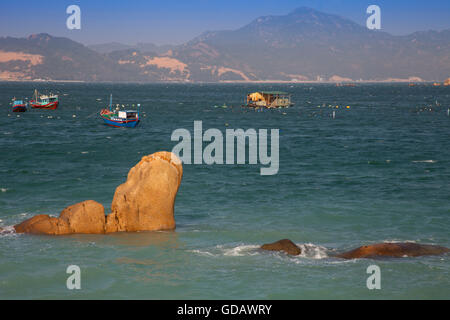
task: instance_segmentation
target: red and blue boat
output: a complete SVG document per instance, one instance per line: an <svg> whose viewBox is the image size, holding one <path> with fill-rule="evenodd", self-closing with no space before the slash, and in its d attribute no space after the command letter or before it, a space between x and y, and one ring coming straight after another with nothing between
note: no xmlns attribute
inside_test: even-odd
<svg viewBox="0 0 450 320"><path fill-rule="evenodd" d="M56 110L59 104L58 95L51 94L47 95L40 95L36 89L34 95L34 100L30 100L30 104L32 108L45 109L50 110Z"/></svg>
<svg viewBox="0 0 450 320"><path fill-rule="evenodd" d="M111 94L109 107L107 110L106 108L101 110L100 115L106 125L114 127L130 127L132 128L137 126L140 121L139 114L140 104L137 104L138 110L119 110L117 107L114 111L112 108L112 96Z"/></svg>
<svg viewBox="0 0 450 320"><path fill-rule="evenodd" d="M26 101L24 104L23 100L19 100L13 99L12 108L12 112L26 112L27 110L27 105Z"/></svg>

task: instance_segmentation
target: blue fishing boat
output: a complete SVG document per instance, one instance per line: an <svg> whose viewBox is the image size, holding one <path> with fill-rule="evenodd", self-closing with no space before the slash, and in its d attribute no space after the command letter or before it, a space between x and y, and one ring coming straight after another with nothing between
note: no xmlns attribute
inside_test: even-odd
<svg viewBox="0 0 450 320"><path fill-rule="evenodd" d="M26 101L24 104L23 100L19 100L13 99L12 108L12 112L26 112L27 110L27 105Z"/></svg>
<svg viewBox="0 0 450 320"><path fill-rule="evenodd" d="M136 127L140 121L139 114L140 104L137 104L138 110L119 110L117 107L114 111L112 108L112 96L111 94L109 107L107 110L106 108L101 110L100 115L106 125L117 127Z"/></svg>

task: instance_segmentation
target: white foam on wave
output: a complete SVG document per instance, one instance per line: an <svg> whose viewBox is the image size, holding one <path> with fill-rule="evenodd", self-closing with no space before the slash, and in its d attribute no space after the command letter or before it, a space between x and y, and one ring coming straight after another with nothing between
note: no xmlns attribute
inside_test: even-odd
<svg viewBox="0 0 450 320"><path fill-rule="evenodd" d="M251 256L260 255L268 252L260 250L260 245L255 245L243 244L241 245L233 246L233 247L221 245L217 245L217 246L208 250L201 250L197 249L188 251L202 256L216 257L221 256L234 257ZM304 244L297 244L301 249L302 253L298 256L288 256L296 259L300 258L313 259L325 259L329 257L328 253L328 249L322 246L316 245L309 243ZM286 255L283 253L279 253L275 253L283 257Z"/></svg>
<svg viewBox="0 0 450 320"><path fill-rule="evenodd" d="M438 161L436 160L416 160L411 162L415 163L435 163Z"/></svg>
<svg viewBox="0 0 450 320"><path fill-rule="evenodd" d="M6 188L0 188L0 191L4 193L5 192L9 190Z"/></svg>
<svg viewBox="0 0 450 320"><path fill-rule="evenodd" d="M327 251L328 253L328 249L322 246L316 245L309 243L305 244L297 244L298 248L299 246L302 252L299 256L299 257L313 259L324 259L329 257Z"/></svg>
<svg viewBox="0 0 450 320"><path fill-rule="evenodd" d="M14 226L4 226L6 227L1 227L0 231L0 235L13 234L17 233L15 231L15 230Z"/></svg>
<svg viewBox="0 0 450 320"><path fill-rule="evenodd" d="M223 249L223 254L226 256L239 256L254 255L258 254L257 249L260 247L257 245L241 245L233 248Z"/></svg>
<svg viewBox="0 0 450 320"><path fill-rule="evenodd" d="M414 240L404 240L392 239L389 239L381 241L384 243L416 243L416 241Z"/></svg>
<svg viewBox="0 0 450 320"><path fill-rule="evenodd" d="M258 250L259 246L257 245L240 245L233 247L226 246L222 245L218 245L208 250L201 250L197 249L188 251L202 256L216 257L221 256L230 256L234 257L241 256L250 256L259 254Z"/></svg>
<svg viewBox="0 0 450 320"><path fill-rule="evenodd" d="M198 250L190 250L188 251L199 255L206 256L216 256L210 252L206 251Z"/></svg>

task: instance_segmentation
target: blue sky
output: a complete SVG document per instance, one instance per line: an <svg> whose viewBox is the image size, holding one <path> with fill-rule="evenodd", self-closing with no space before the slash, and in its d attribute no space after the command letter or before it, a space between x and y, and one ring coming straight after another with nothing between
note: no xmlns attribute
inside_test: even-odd
<svg viewBox="0 0 450 320"><path fill-rule="evenodd" d="M207 30L237 29L260 16L269 15L285 15L297 7L306 6L345 17L364 25L367 18L366 9L371 4L379 5L381 9L383 30L393 34L406 34L421 30L441 30L450 28L450 0L324 0L155 0L130 0L126 1L108 0L44 0L38 1L16 0L16 1L0 1L0 36L11 36L22 37L34 33L44 32L57 36L64 36L85 44L91 44L115 41L130 44L138 42L151 42L159 44L179 44L189 40ZM73 3L81 7L81 30L67 30L66 25L66 8Z"/></svg>

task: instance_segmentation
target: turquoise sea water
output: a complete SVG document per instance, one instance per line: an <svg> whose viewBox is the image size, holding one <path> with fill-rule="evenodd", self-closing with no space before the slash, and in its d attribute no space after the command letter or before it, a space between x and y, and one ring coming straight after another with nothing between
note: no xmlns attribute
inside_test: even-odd
<svg viewBox="0 0 450 320"><path fill-rule="evenodd" d="M0 227L7 227L38 214L58 215L61 210L69 205L88 199L99 201L109 210L115 188L126 180L127 171L144 155L163 150L170 150L176 145L170 139L173 130L184 127L193 133L193 120L203 120L203 129L217 128L224 132L228 128L280 129L280 165L278 175L260 176L260 165L185 165L183 179L175 204L176 232L121 233L108 235L37 236L0 233L0 299L52 299L89 298L106 299L300 299L319 298L345 299L416 298L450 298L450 255L397 259L344 261L330 257L333 253L368 244L386 241L410 241L450 246L450 118L447 113L450 106L450 87L415 86L382 84L337 87L330 85L238 85L144 84L0 83ZM107 104L110 92L114 94L114 103L127 104L141 103L145 114L140 125L134 129L109 128L103 125L97 112ZM296 105L288 109L259 112L240 108L246 93L260 89L289 91ZM60 93L60 108L55 111L31 110L20 115L10 112L8 103L12 97L30 97L35 87ZM287 237L304 247L304 253L298 257L260 251L257 246ZM381 267L381 290L367 290L367 267L373 263ZM81 269L81 290L68 290L66 267L77 264ZM330 117L334 109L337 118Z"/></svg>

